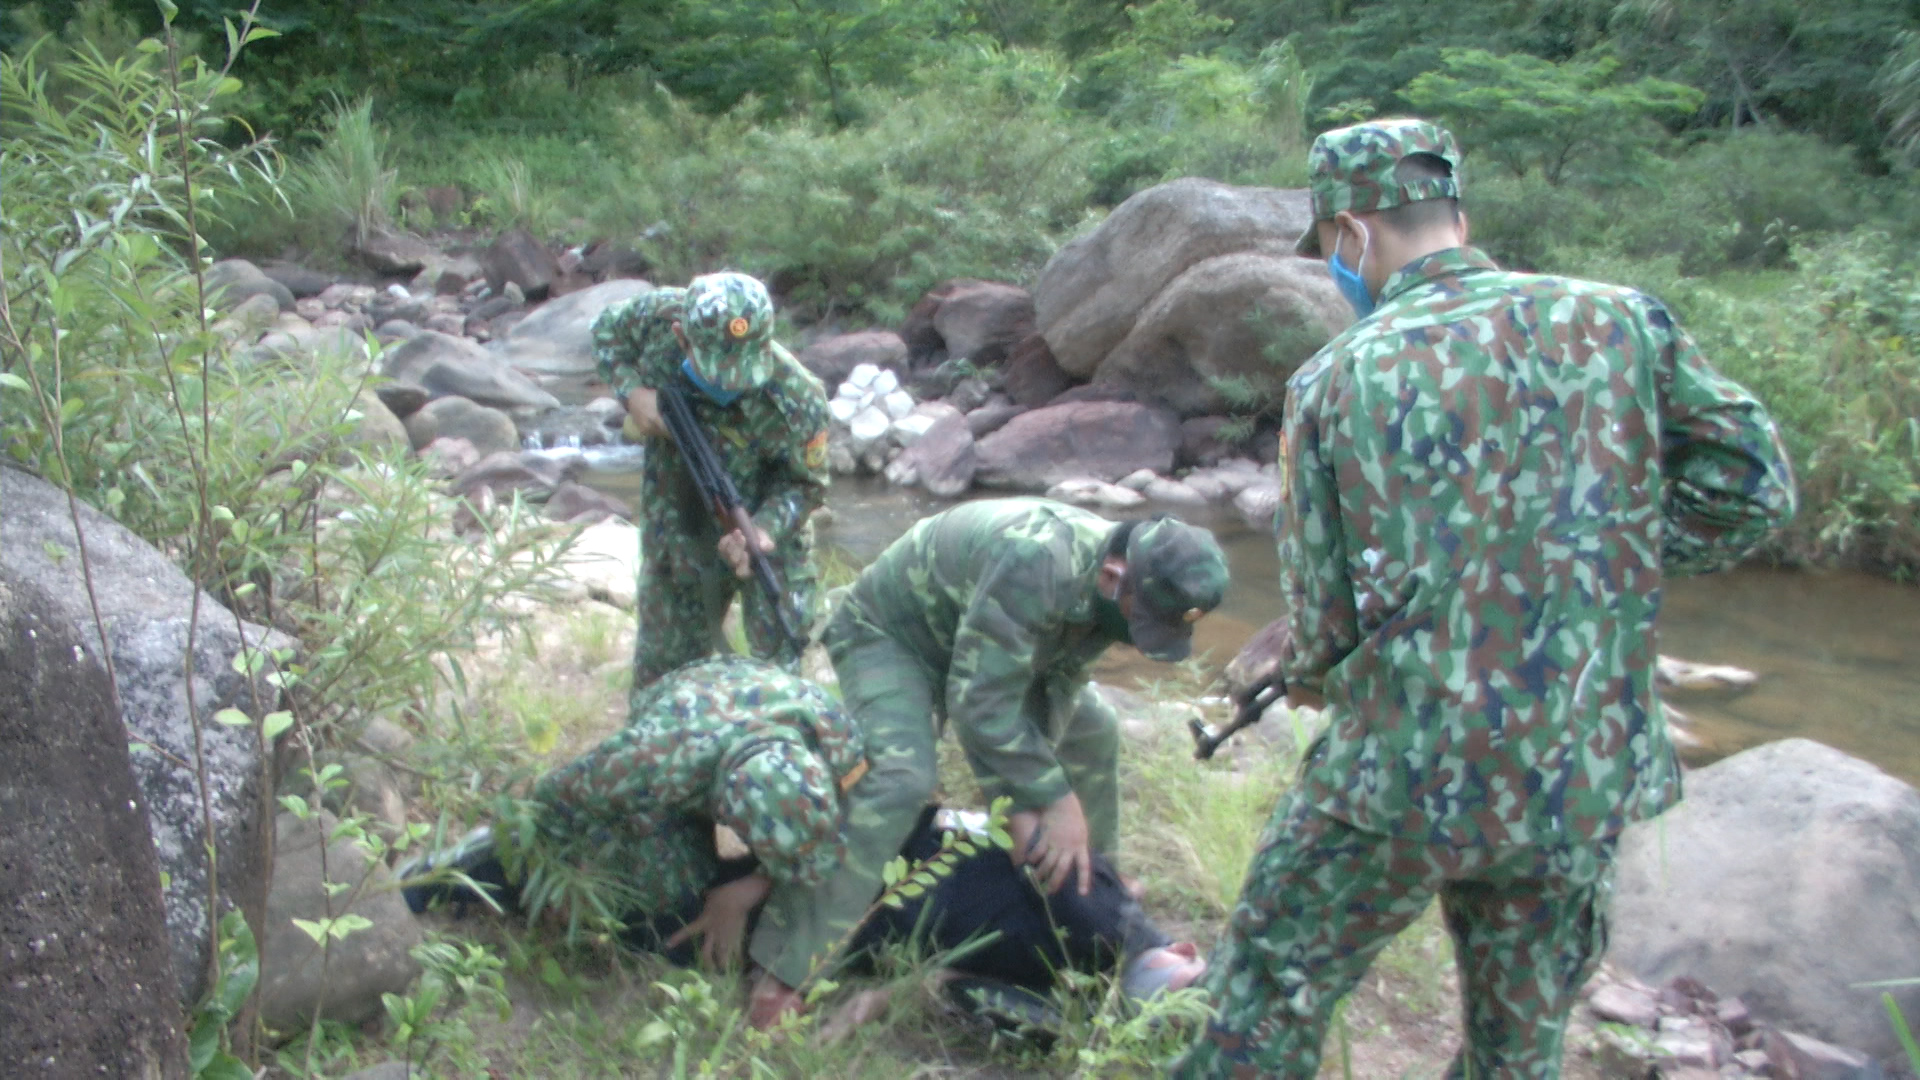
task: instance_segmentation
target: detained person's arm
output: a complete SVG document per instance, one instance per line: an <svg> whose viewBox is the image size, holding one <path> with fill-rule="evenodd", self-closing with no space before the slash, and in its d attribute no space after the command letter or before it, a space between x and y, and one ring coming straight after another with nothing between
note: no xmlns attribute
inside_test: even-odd
<svg viewBox="0 0 1920 1080"><path fill-rule="evenodd" d="M1693 341L1664 308L1649 301L1648 322L1657 346L1656 377L1661 406L1662 511L1665 522L1662 556L1663 571L1677 576L1727 568L1792 517L1798 501L1790 461L1773 421L1752 394L1713 369Z"/></svg>

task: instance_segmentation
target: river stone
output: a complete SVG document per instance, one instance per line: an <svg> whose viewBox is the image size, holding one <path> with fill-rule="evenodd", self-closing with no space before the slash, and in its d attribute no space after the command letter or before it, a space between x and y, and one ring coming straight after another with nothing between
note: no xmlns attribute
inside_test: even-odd
<svg viewBox="0 0 1920 1080"><path fill-rule="evenodd" d="M480 257L489 286L497 292L504 292L508 284L517 285L525 298L536 302L547 297L561 272L552 253L525 229L517 228L508 231L496 239Z"/></svg>
<svg viewBox="0 0 1920 1080"><path fill-rule="evenodd" d="M196 715L187 712L186 643L195 587L161 552L84 503L78 513L85 536L94 594L106 628L127 736L163 751L138 753L131 761L161 869L170 882L164 892L166 922L179 1001L189 1005L203 995L211 941L208 905L207 835L197 772L181 763L196 760L195 727L200 732L223 906L240 908L256 927L263 910L266 886L262 835L267 815L256 732L213 722L213 714L230 706L257 718L279 706L277 694L261 685L259 697L231 664L246 642L263 649L291 648L297 643L282 634L237 621L213 596L201 591L193 664ZM8 467L0 472L0 579L34 582L56 601L46 616L72 627L89 643L98 640L66 496L53 486Z"/></svg>
<svg viewBox="0 0 1920 1080"><path fill-rule="evenodd" d="M488 347L502 362L519 369L545 375L588 376L597 371L591 331L593 322L607 307L650 290L653 286L641 279L617 279L564 295L531 311L502 336L496 326L496 340Z"/></svg>
<svg viewBox="0 0 1920 1080"><path fill-rule="evenodd" d="M0 760L7 764L0 782L0 899L0 1071L17 1078L88 1076L183 1078L190 1074L156 857L109 676L99 658L98 637L77 627L44 582L15 575L11 564L0 560Z"/></svg>
<svg viewBox="0 0 1920 1080"><path fill-rule="evenodd" d="M1248 251L1292 258L1292 245L1313 220L1306 191L1234 186L1203 179L1184 178L1143 190L1123 202L1094 231L1063 246L1044 267L1033 288L1037 325L1062 370L1083 380L1092 376L1109 353L1129 335L1141 315L1168 284L1195 264L1219 256Z"/></svg>
<svg viewBox="0 0 1920 1080"><path fill-rule="evenodd" d="M1884 1057L1900 1049L1869 981L1914 977L1920 970L1920 792L1871 765L1808 739L1789 739L1745 751L1687 775L1684 802L1658 820L1629 828L1618 853L1610 959L1652 985L1686 974L1747 1003L1755 1013L1778 1025ZM1920 1016L1920 986L1891 991L1908 1017Z"/></svg>
<svg viewBox="0 0 1920 1080"><path fill-rule="evenodd" d="M584 586L592 598L631 611L635 605L637 576L641 560L639 532L632 524L618 520L610 520L585 527L568 551L559 569L563 574Z"/></svg>
<svg viewBox="0 0 1920 1080"><path fill-rule="evenodd" d="M456 477L450 486L452 493L459 497L477 499L484 489L498 499L505 502L517 492L527 501L543 502L562 484L577 478L586 468L585 459L577 455L560 458L529 452L504 451L490 454Z"/></svg>
<svg viewBox="0 0 1920 1080"><path fill-rule="evenodd" d="M556 488L545 504L545 515L551 519L574 524L589 524L616 519L632 521L633 511L624 501L592 488L574 482L565 482Z"/></svg>
<svg viewBox="0 0 1920 1080"><path fill-rule="evenodd" d="M1263 479L1245 487L1234 496L1234 506L1249 526L1271 533L1277 531L1277 516L1280 505L1280 492L1278 482Z"/></svg>
<svg viewBox="0 0 1920 1080"><path fill-rule="evenodd" d="M998 430L1015 417L1027 411L1027 407L1009 403L987 405L967 413L967 424L970 432L976 439L983 438Z"/></svg>
<svg viewBox="0 0 1920 1080"><path fill-rule="evenodd" d="M424 388L407 382L385 382L375 388L375 393L394 415L403 420L426 405L433 396Z"/></svg>
<svg viewBox="0 0 1920 1080"><path fill-rule="evenodd" d="M204 274L205 286L214 309L230 312L254 296L267 296L274 302L276 315L279 311L294 311L296 297L286 286L270 278L251 262L243 259L228 259L213 263Z"/></svg>
<svg viewBox="0 0 1920 1080"><path fill-rule="evenodd" d="M356 442L371 449L384 450L389 448L412 449L406 427L372 390L362 389L356 397L354 409L362 415L353 437Z"/></svg>
<svg viewBox="0 0 1920 1080"><path fill-rule="evenodd" d="M1089 478L1077 478L1057 482L1046 491L1046 498L1075 505L1104 510L1120 510L1136 508L1147 500L1140 492L1111 483Z"/></svg>
<svg viewBox="0 0 1920 1080"><path fill-rule="evenodd" d="M518 432L511 418L501 411L480 405L461 397L442 397L431 402L404 420L411 444L418 451L441 437L467 440L482 454L518 450L520 443Z"/></svg>
<svg viewBox="0 0 1920 1080"><path fill-rule="evenodd" d="M259 268L263 275L285 287L296 302L320 295L335 283L335 275L314 270L295 263L275 260L259 264Z"/></svg>
<svg viewBox="0 0 1920 1080"><path fill-rule="evenodd" d="M935 419L934 424L909 447L888 468L911 474L910 483L917 483L933 495L943 498L956 498L972 486L976 465L975 444L965 416L950 410Z"/></svg>
<svg viewBox="0 0 1920 1080"><path fill-rule="evenodd" d="M346 837L326 843L323 867L322 844L339 823L323 809L307 822L286 811L276 818L275 867L262 948L260 1018L269 1027L286 1033L308 1025L315 1014L353 1025L382 1015L382 993L404 994L420 968L409 951L423 941L421 930L384 868L356 842ZM362 915L374 924L332 941L325 953L293 920L317 921L350 913ZM354 887L331 897L325 884L330 881Z"/></svg>
<svg viewBox="0 0 1920 1080"><path fill-rule="evenodd" d="M485 406L502 409L548 409L560 406L557 398L511 367L497 354L463 338L430 331L419 331L403 344L387 353L382 372L389 378L423 387L435 397L458 396Z"/></svg>
<svg viewBox="0 0 1920 1080"><path fill-rule="evenodd" d="M381 274L414 275L429 263L444 260L445 256L429 243L409 233L383 226L375 226L353 243L353 251L362 263Z"/></svg>
<svg viewBox="0 0 1920 1080"><path fill-rule="evenodd" d="M1204 508L1208 503L1207 497L1195 489L1180 481L1163 477L1155 477L1139 490L1149 501L1165 505L1190 509Z"/></svg>
<svg viewBox="0 0 1920 1080"><path fill-rule="evenodd" d="M1111 402L1076 402L1027 411L975 444L978 465L975 482L985 488L1043 491L1061 480L1091 478L1110 482L1141 468L1163 473L1171 470L1178 439L1178 424L1170 414L1143 405Z"/></svg>
<svg viewBox="0 0 1920 1080"><path fill-rule="evenodd" d="M888 330L869 330L852 333L834 335L817 339L798 354L798 360L827 386L836 387L846 380L857 366L864 364L904 373L908 365L908 352L906 344L898 334Z"/></svg>

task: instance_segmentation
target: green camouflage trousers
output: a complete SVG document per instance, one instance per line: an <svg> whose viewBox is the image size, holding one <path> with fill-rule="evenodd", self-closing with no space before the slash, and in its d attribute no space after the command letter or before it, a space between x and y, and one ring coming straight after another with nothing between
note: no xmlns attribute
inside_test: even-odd
<svg viewBox="0 0 1920 1080"><path fill-rule="evenodd" d="M1172 1066L1171 1076L1186 1078L1316 1077L1323 1036L1334 1007L1363 977L1375 956L1438 895L1455 948L1465 1009L1466 1044L1446 1075L1484 1080L1559 1077L1565 1023L1579 991L1604 955L1614 842L1551 848L1458 848L1431 846L1360 831L1291 794L1274 811L1260 841L1224 938L1211 957L1206 984L1217 1013L1201 1040Z"/></svg>
<svg viewBox="0 0 1920 1080"><path fill-rule="evenodd" d="M678 506L650 506L641 521L641 567L637 583L637 635L633 664L633 690L640 690L666 673L710 654L730 652L721 632L728 607L737 593L742 595L744 625L752 656L796 671L799 654L782 639L766 597L755 581L738 579L717 550L718 531L709 518L690 523ZM812 528L806 523L768 556L776 575L787 591L790 623L804 641L808 632L818 575L812 559Z"/></svg>
<svg viewBox="0 0 1920 1080"><path fill-rule="evenodd" d="M883 866L898 854L924 807L932 802L937 782L939 730L933 709L937 694L945 696L916 657L897 642L852 617L844 606L830 625L825 640L838 676L845 710L863 729L870 769L847 794L847 855L842 865L815 890L776 886L764 908L750 946L751 957L788 985L797 986L834 960L833 951L849 939L883 887ZM1053 737L1053 750L1083 806L1094 850L1111 851L1118 831L1118 718L1089 686L1082 691Z"/></svg>

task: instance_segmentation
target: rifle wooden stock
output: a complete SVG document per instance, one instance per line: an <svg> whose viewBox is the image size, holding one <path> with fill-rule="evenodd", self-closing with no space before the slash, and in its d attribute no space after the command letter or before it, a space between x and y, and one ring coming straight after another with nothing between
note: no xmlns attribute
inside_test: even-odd
<svg viewBox="0 0 1920 1080"><path fill-rule="evenodd" d="M724 532L739 530L743 536L752 576L769 602L779 632L798 654L806 645L791 625L784 590L768 558L758 547L756 528L732 479L695 418L688 402L677 388L667 387L656 390L660 413L694 483Z"/></svg>

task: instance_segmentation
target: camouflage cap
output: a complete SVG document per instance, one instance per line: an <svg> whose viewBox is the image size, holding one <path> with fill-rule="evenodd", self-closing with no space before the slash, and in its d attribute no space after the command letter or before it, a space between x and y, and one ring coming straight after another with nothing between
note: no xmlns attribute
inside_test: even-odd
<svg viewBox="0 0 1920 1080"><path fill-rule="evenodd" d="M844 820L838 780L822 759L798 743L782 740L754 742L744 755L736 755L721 778L716 820L739 835L775 882L808 886L819 882L838 865L845 853Z"/></svg>
<svg viewBox="0 0 1920 1080"><path fill-rule="evenodd" d="M1224 554L1211 532L1168 517L1158 517L1133 528L1126 548L1128 587L1133 599L1128 628L1134 645L1145 654L1157 660L1181 660L1190 653L1193 623L1220 604L1230 577Z"/></svg>
<svg viewBox="0 0 1920 1080"><path fill-rule="evenodd" d="M1420 119L1406 118L1371 121L1326 132L1317 137L1309 153L1309 186L1315 223L1333 218L1339 210L1366 213L1430 199L1460 196L1460 151L1452 135L1439 125ZM1404 157L1417 153L1433 154L1451 166L1452 176L1401 183L1394 179L1395 168ZM1295 245L1298 255L1321 256L1318 229L1310 226Z"/></svg>
<svg viewBox="0 0 1920 1080"><path fill-rule="evenodd" d="M774 323L773 305L765 286L753 277L732 271L694 277L684 292L682 326L691 347L691 364L701 379L725 392L736 393L756 389L772 377L775 360L770 348Z"/></svg>

